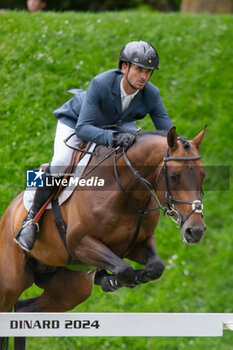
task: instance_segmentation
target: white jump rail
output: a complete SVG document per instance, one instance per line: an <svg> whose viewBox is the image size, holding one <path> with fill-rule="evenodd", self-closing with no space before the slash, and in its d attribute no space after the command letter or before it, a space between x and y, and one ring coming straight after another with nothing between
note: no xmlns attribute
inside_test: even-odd
<svg viewBox="0 0 233 350"><path fill-rule="evenodd" d="M233 330L233 313L0 313L0 336L11 337L45 337L54 336L58 337L63 336L81 337L90 336L96 337L101 336L148 336L152 337L163 336L170 337L191 336L212 337L223 336L223 329Z"/></svg>

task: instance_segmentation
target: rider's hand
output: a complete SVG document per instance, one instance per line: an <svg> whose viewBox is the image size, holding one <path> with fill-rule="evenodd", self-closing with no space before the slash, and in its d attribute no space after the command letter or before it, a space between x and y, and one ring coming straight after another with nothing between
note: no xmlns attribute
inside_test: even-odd
<svg viewBox="0 0 233 350"><path fill-rule="evenodd" d="M120 146L121 147L125 147L123 148L127 149L133 144L135 140L135 136L133 134L127 133L116 133L114 136L112 146L116 148L116 147Z"/></svg>

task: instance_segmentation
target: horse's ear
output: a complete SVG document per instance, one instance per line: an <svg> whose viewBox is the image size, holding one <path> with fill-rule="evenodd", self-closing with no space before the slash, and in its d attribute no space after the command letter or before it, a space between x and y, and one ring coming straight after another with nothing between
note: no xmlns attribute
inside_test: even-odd
<svg viewBox="0 0 233 350"><path fill-rule="evenodd" d="M167 142L169 147L174 151L178 147L177 136L178 136L176 132L176 127L172 127L169 131L167 135Z"/></svg>
<svg viewBox="0 0 233 350"><path fill-rule="evenodd" d="M197 149L198 150L201 144L205 134L207 128L207 124L206 124L203 130L197 135L193 138L193 141Z"/></svg>

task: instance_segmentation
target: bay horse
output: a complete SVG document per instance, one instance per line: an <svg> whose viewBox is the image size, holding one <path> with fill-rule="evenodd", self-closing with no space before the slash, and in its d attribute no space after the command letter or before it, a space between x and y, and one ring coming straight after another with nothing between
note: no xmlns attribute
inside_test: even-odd
<svg viewBox="0 0 233 350"><path fill-rule="evenodd" d="M118 150L114 153L114 157L108 157L109 149L102 146L97 146L96 152L106 154L106 161L96 167L99 162L98 156L93 156L88 166L94 169L86 178L93 176L106 179L103 190L75 190L70 198L61 205L62 216L67 224L66 241L67 249L59 238L51 210L46 210L40 222L40 235L31 253L25 253L13 240L27 213L23 204L23 193L19 194L11 203L5 212L0 222L0 312L8 312L15 306L16 312L64 312L72 309L90 296L92 289L92 283L87 277L88 271L93 268L97 269L91 278L93 282L101 286L104 291L113 291L124 286L132 288L137 285L158 279L163 273L164 263L157 253L154 234L161 210L173 218L180 227L182 239L189 244L199 243L206 229L202 213L203 206L201 202L202 183L205 173L198 151L205 133L206 127L191 141L177 136L175 127L168 132L151 131L138 133L134 144L125 152ZM34 283L44 290L43 294L37 297L25 300L18 300L24 290ZM144 265L144 269L136 270L123 259L126 258ZM71 256L81 270L77 271L66 268ZM40 273L45 266L50 268L44 274Z"/></svg>

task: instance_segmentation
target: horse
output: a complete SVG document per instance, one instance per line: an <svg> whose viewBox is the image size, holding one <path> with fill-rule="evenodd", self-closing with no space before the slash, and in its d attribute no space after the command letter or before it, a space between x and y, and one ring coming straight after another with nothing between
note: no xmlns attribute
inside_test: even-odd
<svg viewBox="0 0 233 350"><path fill-rule="evenodd" d="M97 146L95 155L91 159L88 168L93 169L85 176L88 180L92 176L106 180L103 188L85 190L79 186L73 193L70 198L61 205L61 213L67 225L65 246L60 240L51 210L46 210L40 222L40 232L39 237L31 252L26 254L13 240L27 213L23 204L23 193L19 194L9 205L0 222L0 312L8 312L15 306L16 312L63 312L71 310L90 296L93 283L101 286L104 291L112 291L125 286L131 288L160 278L165 266L157 252L154 234L161 211L172 218L180 228L182 240L190 245L200 243L206 229L203 219L203 206L201 200L202 184L205 173L198 150L205 134L206 127L191 140L179 137L174 126L169 132L151 131L141 131L136 135L134 144L127 150L118 149L110 153L109 149L103 146ZM44 290L42 295L25 300L18 300L23 292L34 283ZM124 258L144 265L143 269L135 270ZM67 267L70 256L81 270L74 270ZM51 268L42 274L40 269L46 266ZM93 267L94 269L91 282L88 275ZM98 157L102 153L106 159L100 162Z"/></svg>

